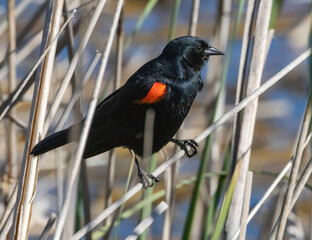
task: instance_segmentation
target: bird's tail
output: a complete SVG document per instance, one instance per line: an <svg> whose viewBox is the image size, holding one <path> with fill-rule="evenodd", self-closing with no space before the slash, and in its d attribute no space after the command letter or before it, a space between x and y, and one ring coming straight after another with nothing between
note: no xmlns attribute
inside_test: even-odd
<svg viewBox="0 0 312 240"><path fill-rule="evenodd" d="M57 148L70 142L69 137L70 131L69 129L65 129L65 130L60 131L53 134L47 137L35 145L31 152L32 155L36 156L47 152L53 149Z"/></svg>

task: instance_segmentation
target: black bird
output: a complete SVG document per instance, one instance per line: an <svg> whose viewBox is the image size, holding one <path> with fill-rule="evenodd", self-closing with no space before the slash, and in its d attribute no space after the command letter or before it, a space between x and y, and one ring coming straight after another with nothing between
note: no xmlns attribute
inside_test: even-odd
<svg viewBox="0 0 312 240"><path fill-rule="evenodd" d="M152 108L155 112L152 152L157 152L170 141L173 142L183 149L188 157L191 157L197 153L196 147L199 145L193 140L182 140L174 139L173 137L186 117L197 94L203 87L203 83L201 77L201 72L204 62L208 60L210 55L223 55L223 53L210 45L199 37L185 36L170 41L159 56L143 65L138 71L134 73L122 87L115 91L107 97L97 106L89 134L83 157L88 158L110 150L116 147L125 147L133 151L137 155L142 156L143 152L143 140L144 124L147 110ZM75 126L80 129L82 122L63 130L55 133L40 141L32 150L31 154L36 156L66 144L72 141L78 140L78 136L70 139L70 133ZM144 186L150 186L158 179L151 175L146 174L140 167L135 157L138 168L138 174ZM147 185L148 179L152 180L151 184Z"/></svg>

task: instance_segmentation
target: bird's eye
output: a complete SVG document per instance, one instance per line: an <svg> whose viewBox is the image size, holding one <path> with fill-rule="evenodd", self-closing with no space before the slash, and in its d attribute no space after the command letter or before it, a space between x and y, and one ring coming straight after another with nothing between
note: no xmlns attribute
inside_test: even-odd
<svg viewBox="0 0 312 240"><path fill-rule="evenodd" d="M203 48L202 46L199 46L198 45L197 50L201 51Z"/></svg>

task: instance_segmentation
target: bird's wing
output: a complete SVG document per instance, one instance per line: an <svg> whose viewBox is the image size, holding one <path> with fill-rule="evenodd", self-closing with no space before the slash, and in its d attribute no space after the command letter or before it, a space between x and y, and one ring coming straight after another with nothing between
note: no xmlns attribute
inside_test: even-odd
<svg viewBox="0 0 312 240"><path fill-rule="evenodd" d="M155 72L147 71L143 71L146 69L140 69L137 73L130 77L126 84L124 85L123 94L129 103L137 105L148 104L153 104L158 102L165 97L168 90L168 86L166 84L167 79L158 72L156 75Z"/></svg>
<svg viewBox="0 0 312 240"><path fill-rule="evenodd" d="M99 125L105 124L105 122L113 120L119 117L122 112L124 108L122 93L123 87L121 87L112 93L103 100L97 105L93 120L92 127L97 126L95 125L101 124Z"/></svg>
<svg viewBox="0 0 312 240"><path fill-rule="evenodd" d="M142 104L153 104L158 102L162 99L163 99L166 93L167 89L167 88L166 84L159 82L154 82L153 84L148 90L144 89L142 90L145 90L143 94L142 93L140 97L139 98L137 94L136 97L133 98L132 103L141 105ZM142 95L144 96L142 97L141 97Z"/></svg>
<svg viewBox="0 0 312 240"><path fill-rule="evenodd" d="M132 104L152 104L157 102L161 100L164 96L167 91L167 87L163 81L159 80L154 80L152 76L144 71L139 71L131 77L126 84L112 93L99 103L96 109L95 118L98 114L103 120L103 118L115 116L121 116L116 112L122 112L123 109L128 108Z"/></svg>
<svg viewBox="0 0 312 240"><path fill-rule="evenodd" d="M84 157L90 157L118 146L124 145L127 141L126 139L136 134L137 128L142 120L140 116L144 108L143 105L148 104L153 104L161 100L166 92L166 87L165 83L155 82L148 87L148 84L140 84L137 86L125 86L115 91L101 102L97 107L93 120L88 139L87 145L85 150ZM135 109L143 107L139 112ZM133 122L136 126L131 126Z"/></svg>
<svg viewBox="0 0 312 240"><path fill-rule="evenodd" d="M144 97L137 99L133 100L133 103L136 104L153 104L159 102L160 100L164 98L165 94L166 94L167 88L166 84L159 82L155 81L153 84L149 89L147 93L145 93Z"/></svg>
<svg viewBox="0 0 312 240"><path fill-rule="evenodd" d="M97 105L96 110L100 109L102 105L103 106L104 104L108 104L107 103L112 101L113 98L117 96L117 98L120 93L122 89L122 87L121 87L113 92L103 100Z"/></svg>

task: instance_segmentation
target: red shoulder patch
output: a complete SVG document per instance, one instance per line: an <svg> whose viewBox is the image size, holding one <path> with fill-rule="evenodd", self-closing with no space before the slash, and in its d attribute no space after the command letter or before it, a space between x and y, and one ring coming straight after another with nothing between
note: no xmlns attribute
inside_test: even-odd
<svg viewBox="0 0 312 240"><path fill-rule="evenodd" d="M157 102L163 98L166 92L166 85L162 83L158 82L155 82L151 88L148 93L144 98L140 100L136 100L135 103L140 104L152 104Z"/></svg>

